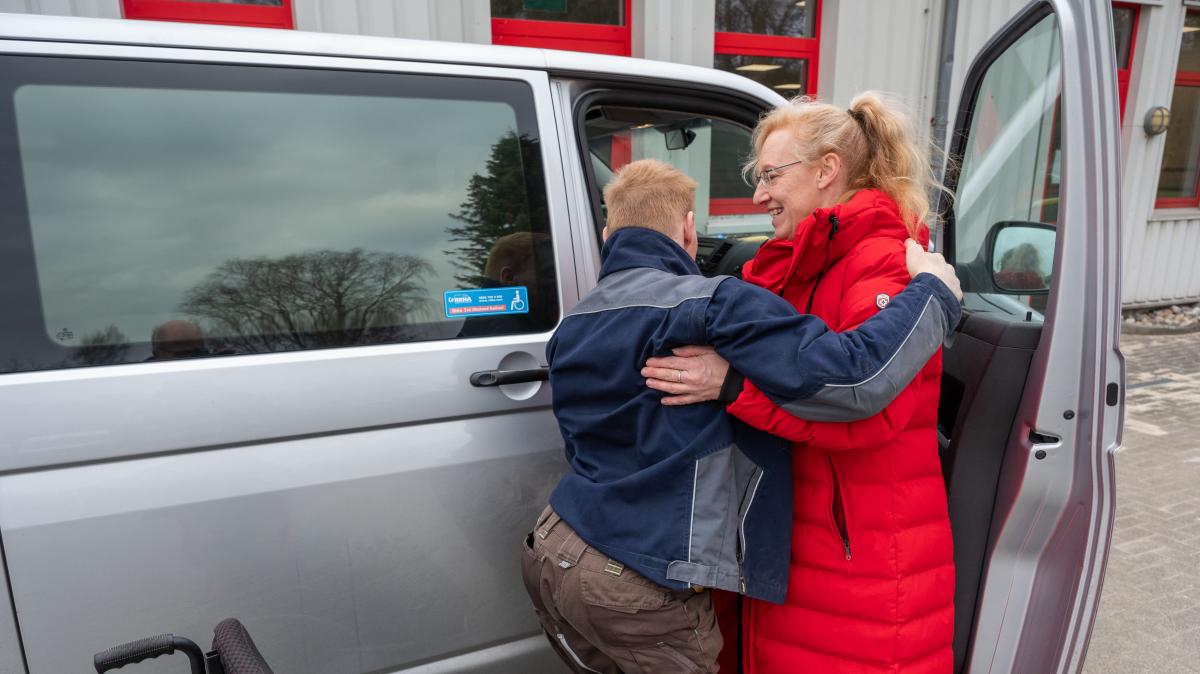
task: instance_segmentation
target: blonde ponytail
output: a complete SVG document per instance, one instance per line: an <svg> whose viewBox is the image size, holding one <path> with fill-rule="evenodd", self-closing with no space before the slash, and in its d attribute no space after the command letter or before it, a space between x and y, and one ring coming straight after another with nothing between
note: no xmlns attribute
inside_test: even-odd
<svg viewBox="0 0 1200 674"><path fill-rule="evenodd" d="M798 159L813 161L829 152L841 157L849 191L876 187L896 202L909 233L915 236L920 226L931 218L929 196L933 190L946 191L933 174L927 152L923 150L911 117L904 105L894 98L879 92L867 91L855 96L847 110L802 96L766 115L753 133L754 152L745 170L749 173L756 169L763 142L774 131L783 128L793 131Z"/></svg>

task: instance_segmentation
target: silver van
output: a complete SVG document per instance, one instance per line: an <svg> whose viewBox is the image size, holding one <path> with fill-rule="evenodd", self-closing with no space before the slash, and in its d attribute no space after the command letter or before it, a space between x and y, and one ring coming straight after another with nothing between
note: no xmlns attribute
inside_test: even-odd
<svg viewBox="0 0 1200 674"><path fill-rule="evenodd" d="M784 99L747 79L714 70L604 56L332 35L0 15L0 574L0 672L86 672L96 650L165 630L201 639L222 617L238 616L278 672L560 672L536 625L518 575L519 543L564 467L545 380L545 343L561 314L595 283L604 210L599 191L616 166L648 155L669 160L700 181L701 264L707 273L735 273L769 228L764 216L731 213L726 205L751 194L738 173L756 118ZM1075 672L1081 668L1098 601L1114 513L1113 453L1120 444L1124 381L1119 328L1118 117L1111 20L1106 2L1057 0L1033 3L991 40L966 79L950 149L956 163L939 243L961 270L969 312L946 352L939 426L957 563L955 666L961 672ZM129 672L169 671L167 662L144 662Z"/></svg>

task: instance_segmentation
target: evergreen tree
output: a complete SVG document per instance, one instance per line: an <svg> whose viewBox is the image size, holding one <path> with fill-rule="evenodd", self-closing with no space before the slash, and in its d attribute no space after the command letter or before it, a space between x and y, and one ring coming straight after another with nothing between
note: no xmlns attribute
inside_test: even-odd
<svg viewBox="0 0 1200 674"><path fill-rule="evenodd" d="M465 225L447 228L450 241L463 242L461 246L445 251L459 269L455 279L466 287L483 287L489 284L484 272L489 253L497 240L506 235L524 231L546 231L548 215L544 197L544 183L538 142L511 130L493 145L486 167L486 173L473 175L469 182L468 196L458 213L449 216Z"/></svg>

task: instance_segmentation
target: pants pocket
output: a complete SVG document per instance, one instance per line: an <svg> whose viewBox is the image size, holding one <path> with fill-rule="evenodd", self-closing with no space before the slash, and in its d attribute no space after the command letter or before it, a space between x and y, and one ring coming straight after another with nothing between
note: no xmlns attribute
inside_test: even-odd
<svg viewBox="0 0 1200 674"><path fill-rule="evenodd" d="M647 648L630 651L633 658L644 674L655 674L671 672L679 672L689 674L706 673L714 670L705 669L665 642L661 642Z"/></svg>
<svg viewBox="0 0 1200 674"><path fill-rule="evenodd" d="M668 589L658 585L629 569L624 569L620 576L601 571L586 569L579 569L580 599L584 604L631 614L646 610L655 610L663 608L672 598L672 593Z"/></svg>
<svg viewBox="0 0 1200 674"><path fill-rule="evenodd" d="M542 557L534 547L534 535L531 531L526 537L522 545L523 551L521 562L521 569L522 579L526 590L536 610L540 612L545 612L544 601L540 591L542 567Z"/></svg>
<svg viewBox="0 0 1200 674"><path fill-rule="evenodd" d="M721 648L721 634L716 628L710 592L673 591L658 585L626 569L621 577L586 569L580 569L580 599L592 628L601 642L629 653L639 666L632 671L651 672L715 672L717 656Z"/></svg>

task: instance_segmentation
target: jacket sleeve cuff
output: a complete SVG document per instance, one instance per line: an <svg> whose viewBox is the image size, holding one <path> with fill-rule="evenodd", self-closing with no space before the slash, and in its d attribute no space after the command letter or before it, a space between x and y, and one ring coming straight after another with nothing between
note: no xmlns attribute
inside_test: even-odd
<svg viewBox="0 0 1200 674"><path fill-rule="evenodd" d="M946 314L948 328L951 333L958 325L961 318L961 302L941 279L931 273L921 273L914 277L913 282L925 285L930 289L932 296L936 298Z"/></svg>
<svg viewBox="0 0 1200 674"><path fill-rule="evenodd" d="M729 403L736 401L742 391L744 386L745 378L743 374L731 368L728 371L717 399L718 402Z"/></svg>

